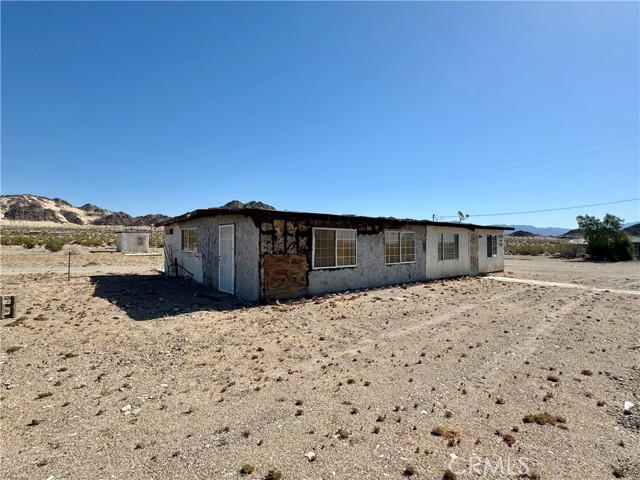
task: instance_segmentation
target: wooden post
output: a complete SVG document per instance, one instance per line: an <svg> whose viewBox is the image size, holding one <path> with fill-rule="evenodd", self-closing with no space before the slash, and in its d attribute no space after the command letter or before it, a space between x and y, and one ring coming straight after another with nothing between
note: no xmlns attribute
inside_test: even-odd
<svg viewBox="0 0 640 480"><path fill-rule="evenodd" d="M0 296L0 309L1 307L0 317L1 319L8 318L14 318L16 314L16 304L17 300L14 295L9 295L5 296Z"/></svg>
<svg viewBox="0 0 640 480"><path fill-rule="evenodd" d="M70 282L70 276L71 258L71 251L69 251L68 256L68 282Z"/></svg>

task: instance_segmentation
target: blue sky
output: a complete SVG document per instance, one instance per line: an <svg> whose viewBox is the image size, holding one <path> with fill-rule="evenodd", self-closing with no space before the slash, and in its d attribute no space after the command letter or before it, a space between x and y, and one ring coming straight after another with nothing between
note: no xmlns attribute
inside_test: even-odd
<svg viewBox="0 0 640 480"><path fill-rule="evenodd" d="M549 209L622 200L640 197L639 3L635 2L411 3L350 3L84 2L18 3L2 1L2 194L27 193L63 198L78 206L88 202L135 215L150 213L180 214L195 209L221 205L232 199L259 200L286 210L420 218L468 213L472 222L573 227L576 215L613 213L629 221L640 220L639 201L553 212L486 217L481 214Z"/></svg>

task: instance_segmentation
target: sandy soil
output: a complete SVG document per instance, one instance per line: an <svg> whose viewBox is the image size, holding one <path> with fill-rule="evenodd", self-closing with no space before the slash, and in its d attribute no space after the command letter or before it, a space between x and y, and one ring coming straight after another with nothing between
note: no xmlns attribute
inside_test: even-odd
<svg viewBox="0 0 640 480"><path fill-rule="evenodd" d="M156 273L162 258L83 253L73 256L72 280L66 281L66 255L16 249L2 249L2 292L19 295L18 319L2 320L0 419L2 427L1 469L3 478L249 478L303 479L442 478L447 467L463 478L606 479L624 471L625 478L640 478L640 406L623 415L624 400L640 404L640 298L625 295L545 287L467 278L348 293L282 305L254 306ZM597 264L536 257L508 258L508 276L638 290L640 264ZM524 416L545 412L562 418L554 425L523 422Z"/></svg>

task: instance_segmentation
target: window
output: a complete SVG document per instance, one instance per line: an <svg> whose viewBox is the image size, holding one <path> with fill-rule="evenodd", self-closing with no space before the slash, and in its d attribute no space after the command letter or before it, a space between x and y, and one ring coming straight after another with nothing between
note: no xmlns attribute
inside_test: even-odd
<svg viewBox="0 0 640 480"><path fill-rule="evenodd" d="M404 263L410 263L415 262L415 232L385 231L385 264Z"/></svg>
<svg viewBox="0 0 640 480"><path fill-rule="evenodd" d="M182 250L197 252L197 230L194 228L190 228L188 229L184 229L181 231L182 237Z"/></svg>
<svg viewBox="0 0 640 480"><path fill-rule="evenodd" d="M490 257L497 256L497 252L498 236L496 235L487 235L487 257Z"/></svg>
<svg viewBox="0 0 640 480"><path fill-rule="evenodd" d="M338 229L313 229L313 269L339 267L356 266L356 230Z"/></svg>
<svg viewBox="0 0 640 480"><path fill-rule="evenodd" d="M442 233L440 236L438 246L438 260L451 260L459 258L459 235L450 233Z"/></svg>
<svg viewBox="0 0 640 480"><path fill-rule="evenodd" d="M165 227L165 234L168 235L172 235L173 233L173 228Z"/></svg>

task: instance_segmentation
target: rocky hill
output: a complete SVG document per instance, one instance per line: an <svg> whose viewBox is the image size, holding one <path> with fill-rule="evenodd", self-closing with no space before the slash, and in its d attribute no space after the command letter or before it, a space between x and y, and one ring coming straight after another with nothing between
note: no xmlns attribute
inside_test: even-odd
<svg viewBox="0 0 640 480"><path fill-rule="evenodd" d="M80 207L75 207L68 202L59 198L50 198L28 194L20 195L0 195L0 210L3 220L34 222L50 222L58 224L91 225L136 226L148 226L153 225L169 217L159 214L148 215L137 217L133 217L123 212L113 212L88 203Z"/></svg>
<svg viewBox="0 0 640 480"><path fill-rule="evenodd" d="M517 230L508 235L511 237L536 237L541 236L527 231L521 230Z"/></svg>
<svg viewBox="0 0 640 480"><path fill-rule="evenodd" d="M640 236L640 223L636 223L623 229L623 231L629 235L634 236Z"/></svg>
<svg viewBox="0 0 640 480"><path fill-rule="evenodd" d="M233 200L217 208L234 209L240 209L247 208L251 209L253 208L258 209L275 210L275 208L269 205L259 201L251 201L244 203L238 200Z"/></svg>

